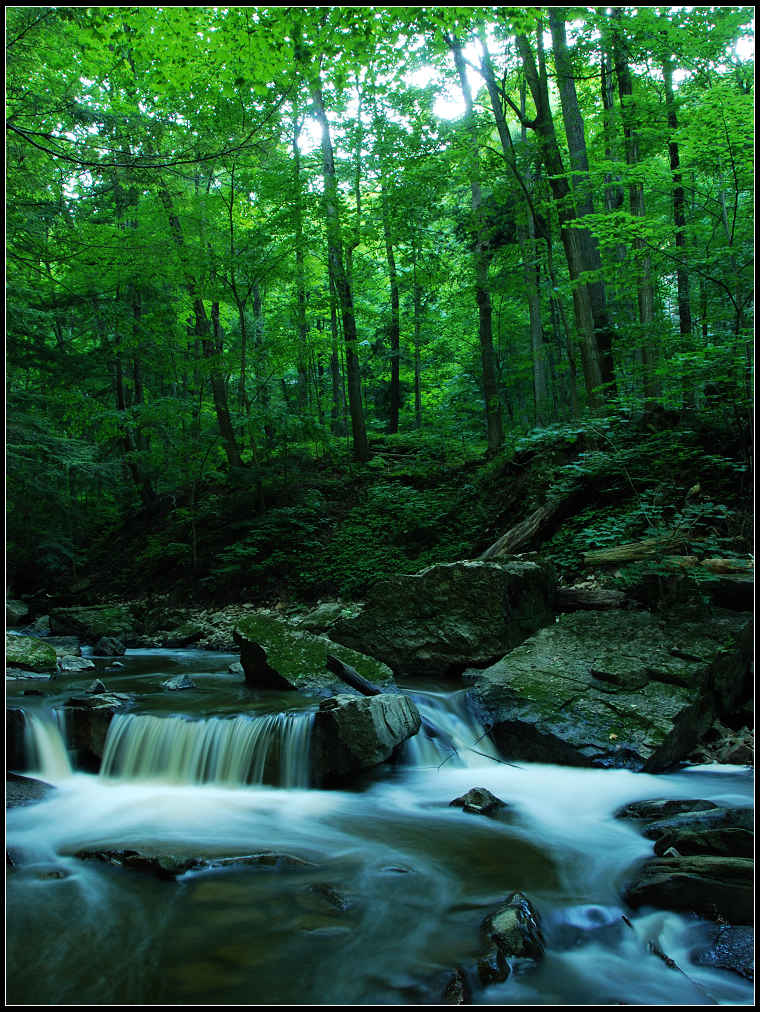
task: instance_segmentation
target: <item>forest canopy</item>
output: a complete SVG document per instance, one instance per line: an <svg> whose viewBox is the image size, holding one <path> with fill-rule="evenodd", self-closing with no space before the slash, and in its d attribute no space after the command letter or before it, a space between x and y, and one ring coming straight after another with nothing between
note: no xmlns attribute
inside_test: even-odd
<svg viewBox="0 0 760 1012"><path fill-rule="evenodd" d="M8 551L14 573L33 566L41 583L74 578L90 545L135 512L171 502L194 530L167 561L194 565L197 499L215 484L254 488L263 509L266 470L294 455L370 467L380 440L454 446L491 457L531 429L619 411L716 409L748 418L752 407L754 118L753 7L379 7L126 7L6 7L6 350Z"/></svg>

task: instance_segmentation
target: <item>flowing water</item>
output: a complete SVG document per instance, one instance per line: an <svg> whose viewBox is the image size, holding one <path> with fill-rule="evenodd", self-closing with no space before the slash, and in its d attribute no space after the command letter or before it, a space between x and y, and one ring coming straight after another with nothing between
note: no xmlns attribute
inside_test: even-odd
<svg viewBox="0 0 760 1012"><path fill-rule="evenodd" d="M20 859L7 880L7 1001L13 1004L438 1004L453 968L471 969L483 951L479 923L515 889L526 893L542 917L547 950L542 963L517 968L508 981L474 991L476 1004L549 1005L616 1004L752 1004L753 986L733 973L695 965L689 955L715 933L710 923L658 910L626 911L619 897L627 876L653 850L636 823L613 818L620 805L646 798L703 798L730 805L752 804L752 772L735 767L704 767L662 776L497 761L485 734L468 715L462 693L432 689L412 693L431 731L407 743L397 764L381 768L354 790L310 790L307 758L313 700L253 693L225 669L234 657L194 651L129 651L122 671L103 675L112 691L139 691L139 709L112 721L100 776L72 770L56 706L90 680L70 680L46 697L7 696L26 712L27 754L37 776L57 787L43 801L7 811L7 847ZM205 858L208 864L172 880L73 856L85 847ZM497 819L470 814L448 804L473 786L486 787L509 805ZM177 693L160 688L163 678L188 671L198 688ZM673 970L648 948L655 941L679 967ZM261 864L251 855L278 855Z"/></svg>

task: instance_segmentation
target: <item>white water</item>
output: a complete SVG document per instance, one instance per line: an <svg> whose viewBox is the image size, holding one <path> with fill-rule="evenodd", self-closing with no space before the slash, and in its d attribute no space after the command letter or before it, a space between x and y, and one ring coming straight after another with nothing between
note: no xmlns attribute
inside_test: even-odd
<svg viewBox="0 0 760 1012"><path fill-rule="evenodd" d="M60 761L63 747L40 751L38 774L59 788L42 802L8 811L7 846L25 854L24 868L8 880L10 998L30 1004L438 1004L447 974L456 966L472 967L483 950L479 930L483 917L516 888L528 894L542 917L548 948L543 962L475 994L477 1004L752 1004L752 986L731 973L696 966L689 953L710 937L711 925L664 911L626 911L619 896L635 864L653 853L637 824L613 816L624 803L649 798L704 798L728 805L752 804L752 776L736 768L708 767L662 776L528 764L512 766L486 758L491 746L461 706L462 697L418 692L414 698L440 734L406 747L405 766L387 767L362 791L327 791L242 784L251 777L256 736L251 718L189 720L135 716L114 722L108 739L109 769L101 777L74 772ZM283 873L244 866L188 873L175 883L73 857L81 848L126 849L216 858L276 851L312 863ZM501 818L487 819L450 807L450 801L474 786L486 787L509 805ZM647 948L655 940L684 972L670 969ZM304 754L292 724L293 735L273 750ZM237 722L250 742L236 751L230 739ZM55 723L42 721L46 741L57 734ZM346 901L340 909L330 902L331 890ZM65 878L39 877L53 867Z"/></svg>
<svg viewBox="0 0 760 1012"><path fill-rule="evenodd" d="M279 713L262 717L210 718L204 720L129 714L115 715L109 728L101 769L101 777L136 780L155 779L176 783L262 784L269 766L275 766L277 783L285 787L307 787L309 783L309 746L313 715L300 713Z"/></svg>

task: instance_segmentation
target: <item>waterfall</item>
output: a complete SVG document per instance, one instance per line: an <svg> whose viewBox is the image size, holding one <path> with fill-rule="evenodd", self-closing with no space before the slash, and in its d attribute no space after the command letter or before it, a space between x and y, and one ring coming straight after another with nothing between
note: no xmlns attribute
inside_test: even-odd
<svg viewBox="0 0 760 1012"><path fill-rule="evenodd" d="M109 726L100 775L106 778L159 779L176 783L207 783L231 785L266 782L285 787L309 787L309 750L313 713L279 713L260 717L211 718L200 720L190 720L179 716L165 717L125 714L115 716Z"/></svg>
<svg viewBox="0 0 760 1012"><path fill-rule="evenodd" d="M40 714L24 711L24 742L25 764L28 772L48 780L59 780L72 775L72 769L65 743L65 729L62 725L63 715L56 711L52 714Z"/></svg>
<svg viewBox="0 0 760 1012"><path fill-rule="evenodd" d="M497 759L487 734L482 726L467 708L465 693L449 694L426 692L409 692L423 719L423 724L419 732L404 744L402 755L405 765L417 767L437 767L444 763L449 767L480 766L484 757Z"/></svg>

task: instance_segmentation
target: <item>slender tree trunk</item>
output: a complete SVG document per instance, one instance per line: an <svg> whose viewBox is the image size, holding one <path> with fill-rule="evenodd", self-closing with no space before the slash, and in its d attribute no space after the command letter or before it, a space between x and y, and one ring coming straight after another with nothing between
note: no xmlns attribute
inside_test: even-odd
<svg viewBox="0 0 760 1012"><path fill-rule="evenodd" d="M470 162L470 177L474 235L473 262L475 278L475 290L479 319L479 333L486 420L488 453L497 453L503 445L503 428L500 389L497 360L493 342L492 311L489 278L490 257L482 221L482 193L480 183L478 139L473 112L473 102L461 46L456 38L446 39L453 53L466 108L466 118L471 139Z"/></svg>
<svg viewBox="0 0 760 1012"><path fill-rule="evenodd" d="M633 244L640 267L640 276L637 289L639 320L641 328L640 347L645 401L654 400L657 395L657 384L654 376L656 353L652 345L654 325L654 290L651 278L651 262L643 240L634 239ZM638 131L638 114L633 94L633 84L621 34L616 24L613 36L613 55L618 85L623 123L626 160L629 166L636 166L640 162ZM629 184L629 201L632 217L645 218L645 204L643 184L635 180ZM613 8L613 18L616 22L620 13L619 8Z"/></svg>
<svg viewBox="0 0 760 1012"><path fill-rule="evenodd" d="M305 283L302 188L298 140L300 128L294 116L292 145L294 164L295 218L295 277L297 328L297 344L296 359L298 378L298 405L302 418L305 414L308 402L307 362L308 358L307 346L308 330L306 312L306 288Z"/></svg>
<svg viewBox="0 0 760 1012"><path fill-rule="evenodd" d="M573 296L576 322L581 339L581 347L588 402L595 409L604 403L605 395L600 392L603 386L608 396L615 394L615 378L612 354L612 331L608 316L603 282L595 280L583 282L583 274L599 271L600 261L597 244L587 229L579 229L570 223L575 220L576 213L557 139L549 99L548 84L539 29L538 34L539 64L537 65L529 40L523 34L516 37L525 76L536 108L536 117L529 125L537 132L560 223L561 237L571 279L574 283Z"/></svg>
<svg viewBox="0 0 760 1012"><path fill-rule="evenodd" d="M365 462L370 456L362 403L360 366L357 351L357 332L352 287L345 268L337 185L332 145L328 123L324 107L321 87L317 85L311 90L316 114L322 128L322 142L325 208L327 223L329 265L341 308L345 344L349 410L351 421L354 459Z"/></svg>
<svg viewBox="0 0 760 1012"><path fill-rule="evenodd" d="M388 433L397 433L399 425L400 399L400 307L399 288L392 237L390 215L386 185L381 170L381 193L384 236L389 278L391 315L389 333L391 363L390 404L388 427Z"/></svg>
<svg viewBox="0 0 760 1012"><path fill-rule="evenodd" d="M422 425L421 379L421 337L422 315L422 293L417 274L417 257L416 244L413 244L413 315L414 337L414 393L415 415L415 428L420 429Z"/></svg>

